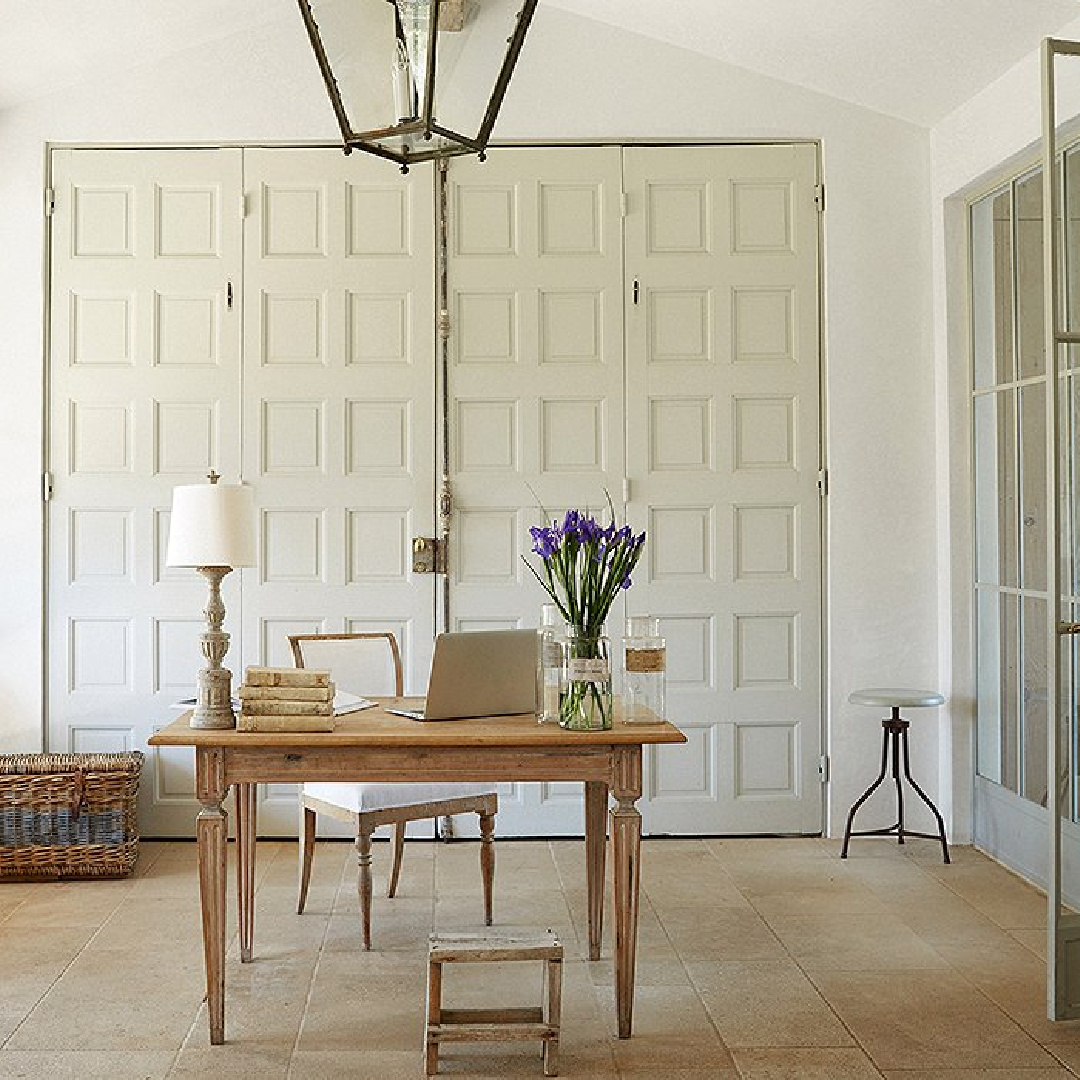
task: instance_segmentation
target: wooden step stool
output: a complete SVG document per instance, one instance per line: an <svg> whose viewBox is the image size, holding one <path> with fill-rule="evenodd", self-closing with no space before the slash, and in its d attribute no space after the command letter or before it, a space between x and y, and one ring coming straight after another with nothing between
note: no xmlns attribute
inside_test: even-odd
<svg viewBox="0 0 1080 1080"><path fill-rule="evenodd" d="M434 1075L438 1070L438 1055L441 1042L480 1042L540 1039L543 1043L544 1076L558 1075L558 1045L560 1024L563 947L554 933L549 930L541 934L528 936L501 936L486 934L446 936L432 935L430 939L426 1031L426 1075ZM543 1004L539 1007L479 1009L442 1009L442 964L530 960L544 961Z"/></svg>

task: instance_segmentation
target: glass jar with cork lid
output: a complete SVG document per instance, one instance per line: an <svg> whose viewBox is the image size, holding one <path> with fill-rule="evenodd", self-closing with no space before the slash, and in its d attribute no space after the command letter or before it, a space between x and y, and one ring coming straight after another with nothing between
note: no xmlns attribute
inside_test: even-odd
<svg viewBox="0 0 1080 1080"><path fill-rule="evenodd" d="M623 718L626 723L653 722L664 718L666 709L666 643L659 631L659 619L652 616L632 616L627 618L624 645Z"/></svg>

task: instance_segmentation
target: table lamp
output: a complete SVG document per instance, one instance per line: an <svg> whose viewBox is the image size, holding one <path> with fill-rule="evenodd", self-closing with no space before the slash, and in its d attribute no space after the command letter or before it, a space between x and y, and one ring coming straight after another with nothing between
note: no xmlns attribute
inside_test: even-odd
<svg viewBox="0 0 1080 1080"><path fill-rule="evenodd" d="M209 586L209 597L205 612L208 629L200 637L202 652L207 664L198 671L196 705L189 725L194 728L225 729L236 727L231 701L231 672L221 666L229 645L229 634L221 630L225 614L220 588L222 579L234 568L255 566L255 517L253 489L247 486L218 484L219 476L211 470L207 484L185 485L174 488L166 563L169 567L192 567L205 577Z"/></svg>

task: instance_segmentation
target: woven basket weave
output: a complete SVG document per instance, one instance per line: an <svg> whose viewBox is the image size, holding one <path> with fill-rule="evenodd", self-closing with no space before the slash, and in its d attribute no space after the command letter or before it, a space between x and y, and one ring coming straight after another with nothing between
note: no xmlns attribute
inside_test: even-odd
<svg viewBox="0 0 1080 1080"><path fill-rule="evenodd" d="M143 755L136 751L110 754L62 754L0 755L0 880L16 880L124 877L132 872L137 855L138 839L136 800Z"/></svg>

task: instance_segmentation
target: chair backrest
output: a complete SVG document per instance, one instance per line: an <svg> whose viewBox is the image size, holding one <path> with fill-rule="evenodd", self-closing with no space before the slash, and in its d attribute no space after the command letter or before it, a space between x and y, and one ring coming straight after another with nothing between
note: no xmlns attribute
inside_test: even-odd
<svg viewBox="0 0 1080 1080"><path fill-rule="evenodd" d="M395 636L389 632L370 633L307 635L290 635L289 639L296 667L329 670L338 689L364 696L403 695L403 678L400 654Z"/></svg>

